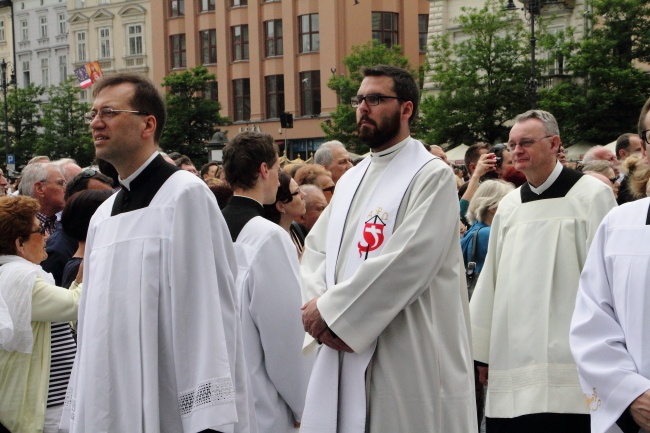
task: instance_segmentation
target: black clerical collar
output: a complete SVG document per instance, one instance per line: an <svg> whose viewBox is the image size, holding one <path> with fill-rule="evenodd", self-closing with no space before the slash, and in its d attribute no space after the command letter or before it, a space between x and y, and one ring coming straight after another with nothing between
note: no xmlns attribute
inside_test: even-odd
<svg viewBox="0 0 650 433"><path fill-rule="evenodd" d="M248 197L242 196L232 196L228 204L222 211L225 220L228 226L233 242L235 242L240 233L248 222L252 219L258 216L264 216L264 207L257 201Z"/></svg>
<svg viewBox="0 0 650 433"><path fill-rule="evenodd" d="M523 203L539 200L558 198L564 197L584 174L580 172L564 167L563 168L555 182L539 195L532 191L529 183L527 182L522 185L520 189L521 199Z"/></svg>
<svg viewBox="0 0 650 433"><path fill-rule="evenodd" d="M129 183L130 190L123 188L118 192L113 206L111 216L140 209L148 206L158 191L170 176L181 169L171 164L169 164L159 153L144 170L134 179Z"/></svg>

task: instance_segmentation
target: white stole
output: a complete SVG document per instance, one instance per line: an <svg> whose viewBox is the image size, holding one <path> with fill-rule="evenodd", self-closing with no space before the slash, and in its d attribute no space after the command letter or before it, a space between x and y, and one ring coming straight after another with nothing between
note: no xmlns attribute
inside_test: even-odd
<svg viewBox="0 0 650 433"><path fill-rule="evenodd" d="M366 423L366 392L365 373L376 347L376 340L362 353L343 353L339 358L339 352L327 346L321 346L317 354L308 388L301 426L301 433L364 433ZM350 279L365 260L378 256L392 235L398 210L404 196L414 177L423 166L434 158L418 141L408 137L406 144L387 166L375 188L364 205L367 210L356 224L354 241L349 252L342 276L344 281ZM341 246L345 221L356 193L371 162L371 158L367 158L339 180L328 226L326 246L326 288L335 285L336 264Z"/></svg>

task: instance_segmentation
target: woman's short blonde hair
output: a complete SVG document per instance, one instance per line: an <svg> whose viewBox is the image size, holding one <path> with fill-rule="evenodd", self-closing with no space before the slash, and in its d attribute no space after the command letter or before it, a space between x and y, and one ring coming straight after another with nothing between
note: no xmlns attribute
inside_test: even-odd
<svg viewBox="0 0 650 433"><path fill-rule="evenodd" d="M12 255L16 254L16 246L15 241L18 239L25 241L31 236L34 226L34 218L40 209L40 206L37 200L30 197L20 195L18 196L6 196L0 197L0 255Z"/></svg>
<svg viewBox="0 0 650 433"><path fill-rule="evenodd" d="M488 180L481 183L470 202L468 210L466 214L466 218L471 225L476 221L481 222L485 222L488 210L496 208L503 197L514 189L514 185L508 182L498 179Z"/></svg>

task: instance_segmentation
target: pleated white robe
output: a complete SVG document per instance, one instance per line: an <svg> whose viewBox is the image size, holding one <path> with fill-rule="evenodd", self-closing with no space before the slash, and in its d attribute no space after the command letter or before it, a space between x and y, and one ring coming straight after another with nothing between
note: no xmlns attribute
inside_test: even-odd
<svg viewBox="0 0 650 433"><path fill-rule="evenodd" d="M512 191L502 199L492 223L487 257L470 304L475 359L489 364L489 380L485 410L486 416L496 418L511 418L534 413L558 413L587 414L587 409L578 380L577 370L569 349L569 325L574 308L579 276L586 258L588 248L601 220L616 203L611 189L591 176L583 175L564 197L538 200L522 203L520 188Z"/></svg>
<svg viewBox="0 0 650 433"><path fill-rule="evenodd" d="M332 206L328 206L308 235L301 264L304 302L320 295L317 304L322 316L332 330L357 353L361 353L376 340L377 346L366 373L368 417L367 430L374 433L386 432L468 433L477 430L467 304L467 295L459 239L458 203L454 175L447 165L437 159L428 163L416 174L399 206L394 231L379 256L370 258L360 265L353 277L326 289L325 275L327 232ZM365 209L366 202L390 160L402 148L403 143L379 155L373 154L373 160L357 191L346 220L339 222L345 226L336 272L339 279L349 254L361 239L354 239L354 233Z"/></svg>
<svg viewBox="0 0 650 433"><path fill-rule="evenodd" d="M646 223L650 198L625 204L609 213L600 226L591 246L580 281L575 310L571 325L571 348L577 364L580 378L591 416L592 433L620 433L621 429L614 423L637 397L650 389L650 227Z"/></svg>
<svg viewBox="0 0 650 433"><path fill-rule="evenodd" d="M302 355L303 330L301 318L301 293L299 275L299 263L295 248L288 234L281 227L259 216L250 220L241 231L235 243L238 265L237 286L241 304L242 331L244 343L244 353L254 399L253 419L257 422L257 432L296 432L293 422L301 420L313 356Z"/></svg>
<svg viewBox="0 0 650 433"><path fill-rule="evenodd" d="M84 271L84 291L80 305L78 348L67 396L65 417L69 417L72 432L191 433L210 428L225 432L247 431L248 411L245 386L246 380L235 288L236 258L228 230L214 197L200 179L182 170L173 174L163 185L146 208L111 216L115 195L103 203L91 220L87 241Z"/></svg>

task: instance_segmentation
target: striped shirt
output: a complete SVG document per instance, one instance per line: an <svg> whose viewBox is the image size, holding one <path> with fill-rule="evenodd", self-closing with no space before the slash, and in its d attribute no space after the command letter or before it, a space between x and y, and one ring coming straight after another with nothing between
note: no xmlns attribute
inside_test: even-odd
<svg viewBox="0 0 650 433"><path fill-rule="evenodd" d="M47 407L57 406L64 403L67 388L77 347L70 326L69 322L53 322L51 325L51 354L50 377L47 403Z"/></svg>

